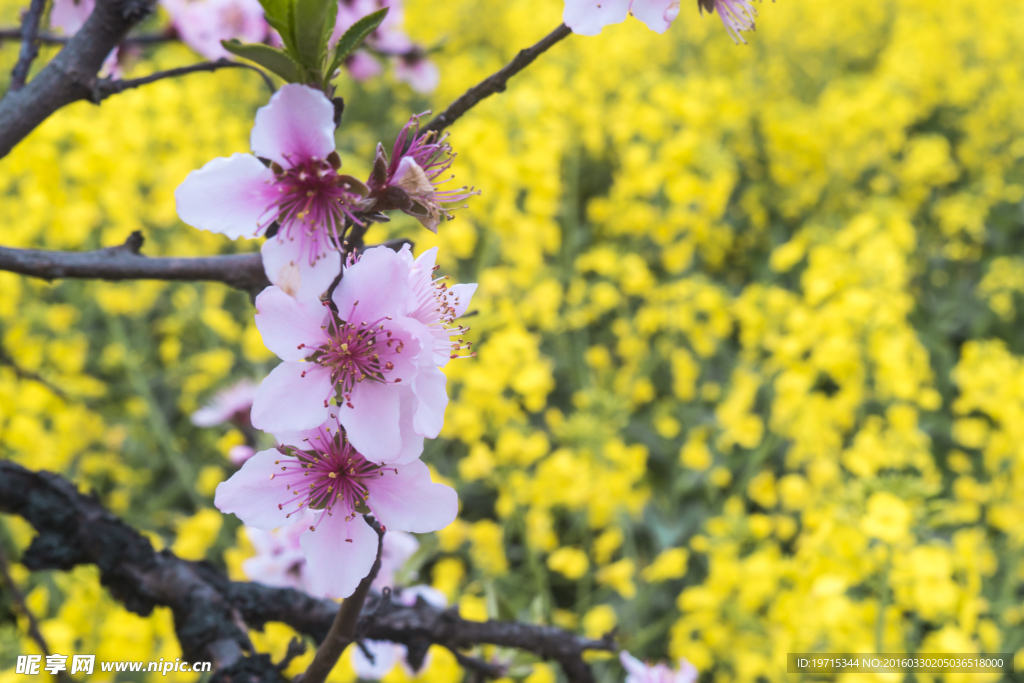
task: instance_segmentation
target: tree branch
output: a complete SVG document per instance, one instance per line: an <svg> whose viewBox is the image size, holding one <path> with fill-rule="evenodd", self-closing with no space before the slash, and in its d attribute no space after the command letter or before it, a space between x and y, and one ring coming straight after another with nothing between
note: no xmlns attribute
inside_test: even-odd
<svg viewBox="0 0 1024 683"><path fill-rule="evenodd" d="M361 612L371 585L380 570L383 547L384 530L376 520L371 521L370 517L364 516L364 520L374 529L378 536L378 546L375 560L368 575L362 579L353 593L344 599L328 633L318 648L312 661L306 671L295 683L324 683L345 649L354 641Z"/></svg>
<svg viewBox="0 0 1024 683"><path fill-rule="evenodd" d="M21 35L22 43L18 60L13 69L9 88L13 91L21 89L24 85L28 76L31 65L38 53L38 44L36 40L40 21L46 6L46 0L31 0L30 5L22 20Z"/></svg>
<svg viewBox="0 0 1024 683"><path fill-rule="evenodd" d="M188 258L166 257L147 257L140 254L143 238L140 232L134 232L123 245L86 252L68 252L0 247L0 269L49 280L65 278L84 278L116 281L145 279L179 281L218 281L251 293L260 291L270 284L266 277L260 253Z"/></svg>
<svg viewBox="0 0 1024 683"><path fill-rule="evenodd" d="M97 74L110 51L122 41L130 30L152 11L156 0L97 0L95 8L80 30L71 38L63 49L23 88L8 91L0 101L0 158L7 155L12 148L48 117L62 107L73 102L91 97Z"/></svg>
<svg viewBox="0 0 1024 683"><path fill-rule="evenodd" d="M97 104L110 96L162 80L200 72L211 72L226 68L242 68L256 72L261 76L272 95L276 90L273 82L268 74L258 67L246 63L236 62L223 58L216 61L201 63L154 73L148 76L134 79L116 79L104 78L96 82L90 100Z"/></svg>
<svg viewBox="0 0 1024 683"><path fill-rule="evenodd" d="M135 231L123 245L85 252L70 252L34 249L23 249L0 246L0 270L48 280L69 278L117 281L128 280L206 281L221 282L254 295L271 284L266 277L260 252L253 253L203 257L145 257L140 252L143 241L142 233ZM408 238L385 241L382 245L397 251L405 244L413 244Z"/></svg>
<svg viewBox="0 0 1024 683"><path fill-rule="evenodd" d="M422 132L433 131L439 132L450 125L478 103L491 95L505 90L509 79L532 63L538 56L569 35L572 31L564 24L562 24L536 44L520 51L511 62L470 89L449 106L445 111L438 115L422 128Z"/></svg>
<svg viewBox="0 0 1024 683"><path fill-rule="evenodd" d="M330 600L320 600L294 590L230 581L208 563L183 561L168 551L155 552L149 540L103 508L98 499L80 493L73 484L53 473L30 471L10 461L0 461L0 512L21 515L39 532L20 560L29 570L68 569L80 564L97 564L102 584L131 611L147 616L157 604L171 607L184 659L214 661L216 670L212 680L221 683L243 680L253 683L281 683L281 676L267 655L253 654L244 628L261 628L269 621L282 622L320 642L326 637L338 607ZM587 650L614 650L611 640L593 641L557 628L503 621L473 622L460 619L456 610L440 610L421 600L409 607L382 596L370 595L368 613L360 618L356 632L360 637L397 642L422 651L434 643L455 651L483 643L523 649L561 664L570 683L593 683L593 677L581 654Z"/></svg>

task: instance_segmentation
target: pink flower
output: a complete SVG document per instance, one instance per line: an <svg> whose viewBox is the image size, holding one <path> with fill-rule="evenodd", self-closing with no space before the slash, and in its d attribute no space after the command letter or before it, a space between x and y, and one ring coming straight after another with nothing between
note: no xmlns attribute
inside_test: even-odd
<svg viewBox="0 0 1024 683"><path fill-rule="evenodd" d="M257 391L252 411L253 426L273 433L309 428L334 415L339 419L354 447L376 463L402 463L420 457L424 437L435 438L441 429L447 401L446 378L433 362L437 334L424 323L406 314L412 295L410 288L411 259L382 246L366 250L359 260L348 266L332 297L334 306L302 303L287 296L277 287L269 287L256 298L256 323L268 348L284 361L269 374Z"/></svg>
<svg viewBox="0 0 1024 683"><path fill-rule="evenodd" d="M379 680L389 673L397 660L411 677L417 674L407 665L407 650L406 646L388 641L365 640L360 642L372 658L368 658L362 647L353 651L352 665L359 678L366 680ZM419 598L436 608L443 609L447 607L447 600L443 593L433 587L424 585L417 585L400 589L398 596L398 602L406 606L414 606ZM419 669L424 670L429 664L429 653ZM387 552L386 544L390 533L385 538L385 552Z"/></svg>
<svg viewBox="0 0 1024 683"><path fill-rule="evenodd" d="M257 0L160 0L170 16L171 21L182 41L206 59L215 60L232 56L221 44L222 40L237 38L243 42L254 43L262 42L266 38L269 27L264 18L263 9Z"/></svg>
<svg viewBox="0 0 1024 683"><path fill-rule="evenodd" d="M399 589L398 600L401 604L411 607L415 605L420 597L428 604L440 609L446 608L448 603L447 599L444 594L439 590L430 586L421 584Z"/></svg>
<svg viewBox="0 0 1024 683"><path fill-rule="evenodd" d="M479 192L467 187L451 190L441 190L439 186L450 181L453 177L440 178L451 166L454 160L450 145L446 143L447 132L437 140L434 131L419 136L419 119L428 112L413 117L401 130L393 148L390 162L382 144L378 145L373 172L368 182L370 197L377 200L376 209L380 211L398 209L420 221L422 225L435 233L442 217L449 220L454 217L441 204L463 200Z"/></svg>
<svg viewBox="0 0 1024 683"><path fill-rule="evenodd" d="M405 656L406 650L404 646L387 641L367 640L360 641L359 646L353 649L351 664L359 679L366 680L379 680L389 673L399 658Z"/></svg>
<svg viewBox="0 0 1024 683"><path fill-rule="evenodd" d="M379 75L382 70L380 63L374 54L392 59L397 79L410 85L414 91L423 94L430 93L437 87L440 77L437 67L425 57L425 50L410 39L403 29L404 11L399 0L340 0L335 28L330 41L332 46L338 41L345 31L360 19L385 7L390 10L381 24L366 40L366 49L357 50L344 64L354 80L362 81Z"/></svg>
<svg viewBox="0 0 1024 683"><path fill-rule="evenodd" d="M395 578L395 573L401 569L412 555L419 549L419 543L413 535L398 531L385 534L381 560L381 566L371 587L379 591L386 587L394 588Z"/></svg>
<svg viewBox="0 0 1024 683"><path fill-rule="evenodd" d="M394 72L397 79L408 84L416 92L422 94L429 94L437 88L440 78L440 73L436 65L430 60L419 54L397 56L395 63Z"/></svg>
<svg viewBox="0 0 1024 683"><path fill-rule="evenodd" d="M275 220L280 224L276 237L268 240L261 249L268 279L290 295L306 301L316 301L340 272L341 262L339 247L348 222L360 222L357 216L366 188L358 179L337 173L341 163L334 146L334 106L321 91L301 85L284 85L257 114L250 141L254 155L236 153L230 157L214 159L198 170L191 172L175 192L180 219L196 228L224 234L233 239L260 236ZM270 161L269 167L260 162L260 157Z"/></svg>
<svg viewBox="0 0 1024 683"><path fill-rule="evenodd" d="M402 53L414 49L414 44L401 28L404 22L404 10L399 0L339 0L336 24L329 43L333 47L345 32L360 19L385 7L389 7L389 12L378 28L368 37L366 43L369 48L388 54Z"/></svg>
<svg viewBox="0 0 1024 683"><path fill-rule="evenodd" d="M251 380L246 378L237 382L230 387L217 393L208 404L194 413L191 417L193 424L199 427L210 427L230 421L243 425L249 425L249 415L256 391L256 384Z"/></svg>
<svg viewBox="0 0 1024 683"><path fill-rule="evenodd" d="M664 664L659 664L652 666L645 664L631 655L623 649L620 653L620 660L627 673L626 683L695 683L698 676L696 668L685 659L679 659L679 669L675 672Z"/></svg>
<svg viewBox="0 0 1024 683"><path fill-rule="evenodd" d="M352 78L358 81L365 81L380 75L383 69L379 61L364 50L356 50L353 54L348 57L345 62L345 66Z"/></svg>
<svg viewBox="0 0 1024 683"><path fill-rule="evenodd" d="M658 33L664 33L679 14L679 0L565 0L563 21L574 33L582 35L598 35L605 25L621 23L629 14L633 14L652 30Z"/></svg>
<svg viewBox="0 0 1024 683"><path fill-rule="evenodd" d="M229 461L236 466L240 466L254 455L256 451L250 446L245 444L241 444L232 447L229 451L228 454Z"/></svg>
<svg viewBox="0 0 1024 683"><path fill-rule="evenodd" d="M737 43L741 42L746 43L745 39L740 35L739 31L753 31L755 27L756 12L750 0L698 0L698 4L702 13L706 10L710 12L717 11L730 37Z"/></svg>
<svg viewBox="0 0 1024 683"><path fill-rule="evenodd" d="M367 460L343 437L336 420L330 419L316 429L279 436L284 446L258 453L230 478L218 486L214 503L222 512L236 514L246 525L265 530L300 523L305 527L299 538L313 594L336 598L347 597L370 571L376 557L377 535L361 516L370 512L386 530L426 533L443 528L455 519L458 507L457 494L450 487L432 482L428 468L418 459L399 466L381 466ZM314 519L307 525L302 513L311 509Z"/></svg>
<svg viewBox="0 0 1024 683"><path fill-rule="evenodd" d="M477 283L449 285L434 279L434 272L440 267L436 265L437 247L430 248L414 260L407 246L398 253L409 269L409 281L410 295L407 307L407 315L428 327L432 337L432 365L440 367L447 365L450 359L461 357L458 352L463 349L469 349L471 343L465 343L460 339L452 339L465 333L469 328L455 325L455 320L465 314L477 288Z"/></svg>
<svg viewBox="0 0 1024 683"><path fill-rule="evenodd" d="M296 519L296 523L271 531L245 526L245 532L257 555L243 561L242 569L248 579L269 586L291 588L305 592L310 592L309 578L306 566L306 561L300 545L300 536L314 520L314 515L310 510L306 510Z"/></svg>
<svg viewBox="0 0 1024 683"><path fill-rule="evenodd" d="M95 7L95 0L55 0L50 14L50 23L53 28L60 29L66 36L72 36L80 29Z"/></svg>

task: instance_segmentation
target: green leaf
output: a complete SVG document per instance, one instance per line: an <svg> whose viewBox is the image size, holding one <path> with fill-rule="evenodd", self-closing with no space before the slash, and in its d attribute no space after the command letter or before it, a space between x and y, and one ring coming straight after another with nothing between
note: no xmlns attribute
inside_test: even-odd
<svg viewBox="0 0 1024 683"><path fill-rule="evenodd" d="M296 43L294 29L292 25L292 6L295 0L260 0L268 22L281 36L283 41L290 52L295 53Z"/></svg>
<svg viewBox="0 0 1024 683"><path fill-rule="evenodd" d="M300 83L304 81L301 68L283 51L263 44L245 44L233 39L221 42L224 48L230 52L253 62L276 74L286 81L292 83Z"/></svg>
<svg viewBox="0 0 1024 683"><path fill-rule="evenodd" d="M338 5L338 0L294 0L293 25L295 30L297 55L299 62L311 72L321 74L326 58L329 39L335 24Z"/></svg>
<svg viewBox="0 0 1024 683"><path fill-rule="evenodd" d="M350 55L378 28L390 9L386 7L364 17L351 26L339 40L337 45L334 59L325 77L330 78L333 73L344 61Z"/></svg>

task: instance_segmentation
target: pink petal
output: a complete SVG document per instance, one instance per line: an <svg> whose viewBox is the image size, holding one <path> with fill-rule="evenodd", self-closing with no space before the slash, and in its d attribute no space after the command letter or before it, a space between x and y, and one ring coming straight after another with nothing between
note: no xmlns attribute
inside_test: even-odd
<svg viewBox="0 0 1024 683"><path fill-rule="evenodd" d="M330 411L326 404L333 395L334 385L329 369L313 363L286 361L277 366L263 381L257 391L251 414L253 427L273 433L293 431L313 428L328 418Z"/></svg>
<svg viewBox="0 0 1024 683"><path fill-rule="evenodd" d="M341 271L341 253L332 249L326 249L312 264L310 256L307 252L309 245L296 240L281 239L280 235L265 242L261 249L264 268L269 280L295 299L312 304L319 304L319 296L326 291Z"/></svg>
<svg viewBox="0 0 1024 683"><path fill-rule="evenodd" d="M604 26L619 23L625 20L628 14L631 0L566 0L563 15L563 21L573 32L579 35L598 35Z"/></svg>
<svg viewBox="0 0 1024 683"><path fill-rule="evenodd" d="M415 279L419 280L425 277L429 279L436 264L436 260L438 252L438 247L434 247L426 250L413 260L411 254L411 248L406 243L399 252L399 254L405 262L409 263L415 272L410 277L411 280Z"/></svg>
<svg viewBox="0 0 1024 683"><path fill-rule="evenodd" d="M378 543L378 536L362 517L358 516L346 522L344 513L336 512L331 516L324 512L319 515L315 532L307 529L300 538L300 544L306 559L313 594L324 597L341 598L350 596L362 579L367 576L375 560Z"/></svg>
<svg viewBox="0 0 1024 683"><path fill-rule="evenodd" d="M400 408L400 398L397 387L374 381L365 381L357 384L351 395L352 409L346 405L338 406L338 419L344 427L350 442L367 459L380 463L387 462L399 455L402 449L402 441L399 428Z"/></svg>
<svg viewBox="0 0 1024 683"><path fill-rule="evenodd" d="M352 666L359 679L366 680L379 680L391 670L395 663L397 651L394 643L387 641L376 641L367 639L362 641L362 645L368 650L373 657L373 663L368 659L361 647L354 647L351 660Z"/></svg>
<svg viewBox="0 0 1024 683"><path fill-rule="evenodd" d="M643 662L632 656L627 650L621 650L619 658L623 666L631 677L634 676L641 678L646 678L648 672L648 668Z"/></svg>
<svg viewBox="0 0 1024 683"><path fill-rule="evenodd" d="M440 71L434 62L425 58L410 60L399 58L395 63L394 73L397 79L408 84L414 91L420 94L428 94L433 92L439 84L440 78Z"/></svg>
<svg viewBox="0 0 1024 683"><path fill-rule="evenodd" d="M400 408L399 429L401 441L401 446L399 451L394 457L387 460L386 464L399 465L414 461L422 455L424 444L424 437L413 430L413 417L417 404L416 396L411 385L398 388L400 399ZM385 460L380 463L385 464Z"/></svg>
<svg viewBox="0 0 1024 683"><path fill-rule="evenodd" d="M260 224L275 197L273 172L252 155L236 153L227 158L215 158L200 169L191 172L175 191L177 212L182 221L196 228L225 235L232 239L241 237L252 238L261 233L263 228Z"/></svg>
<svg viewBox="0 0 1024 683"><path fill-rule="evenodd" d="M310 355L321 345L328 343L329 339L322 326L326 324L328 313L320 302L313 304L300 303L276 286L272 286L265 289L257 296L255 304L257 310L255 320L265 345L281 359L287 361L298 361Z"/></svg>
<svg viewBox="0 0 1024 683"><path fill-rule="evenodd" d="M336 418L332 415L320 425L312 429L275 432L272 434L277 442L282 445L297 447L301 449L308 449L307 440L315 441L318 437L322 437L322 430L326 430L330 433L335 433L339 431L338 422ZM331 413L335 412L336 406L331 406L329 409Z"/></svg>
<svg viewBox="0 0 1024 683"><path fill-rule="evenodd" d="M419 533L425 533L442 529L455 520L458 510L458 496L453 488L432 482L428 467L419 459L408 464L396 467L397 472L385 470L384 476L365 481L369 492L368 505L382 525L389 529Z"/></svg>
<svg viewBox="0 0 1024 683"><path fill-rule="evenodd" d="M228 457L231 463L239 467L241 465L253 456L255 452L253 448L244 444L240 444L235 446L234 446L229 450Z"/></svg>
<svg viewBox="0 0 1024 683"><path fill-rule="evenodd" d="M345 67L352 78L357 81L365 81L380 75L383 70L383 68L378 60L364 50L356 50L345 62Z"/></svg>
<svg viewBox="0 0 1024 683"><path fill-rule="evenodd" d="M380 246L366 250L355 264L345 269L343 277L333 296L341 318L347 320L358 302L356 314L360 321L365 320L369 322L383 317L400 315L404 312L409 289L408 284L409 267L398 254L386 247Z"/></svg>
<svg viewBox="0 0 1024 683"><path fill-rule="evenodd" d="M445 410L449 400L446 390L446 375L431 364L426 367L421 367L415 378L414 389L418 402L414 415L413 426L415 432L427 438L436 438L443 427Z"/></svg>
<svg viewBox="0 0 1024 683"><path fill-rule="evenodd" d="M270 449L258 453L245 462L240 469L226 481L219 484L216 490L214 504L222 513L236 514L246 525L267 531L293 523L296 520L289 520L286 512L279 509L277 505L288 500L288 492L281 480L275 481L271 476L278 472L279 468L274 462L282 457L276 449Z"/></svg>
<svg viewBox="0 0 1024 683"><path fill-rule="evenodd" d="M403 605L409 606L413 606L417 603L417 598L422 597L424 601L431 605L440 609L446 608L448 604L447 598L444 593L437 589L427 585L417 585L401 589L399 600Z"/></svg>
<svg viewBox="0 0 1024 683"><path fill-rule="evenodd" d="M633 15L644 23L652 30L660 34L666 31L679 14L679 0L633 0L631 11Z"/></svg>
<svg viewBox="0 0 1024 683"><path fill-rule="evenodd" d="M287 168L294 166L308 159L324 159L335 150L334 127L334 106L321 91L300 84L286 84L275 93L268 104L258 110L251 136L251 146L256 156L272 160Z"/></svg>
<svg viewBox="0 0 1024 683"><path fill-rule="evenodd" d="M54 0L50 16L50 23L52 27L59 29L67 36L72 36L81 28L95 7L95 0Z"/></svg>
<svg viewBox="0 0 1024 683"><path fill-rule="evenodd" d="M477 283L468 283L466 284L457 284L450 287L446 296L446 300L455 311L454 315L457 318L464 315L478 287Z"/></svg>

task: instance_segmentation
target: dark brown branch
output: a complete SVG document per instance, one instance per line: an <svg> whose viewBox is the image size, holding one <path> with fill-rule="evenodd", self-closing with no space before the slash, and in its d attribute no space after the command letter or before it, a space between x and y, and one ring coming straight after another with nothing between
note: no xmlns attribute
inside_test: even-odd
<svg viewBox="0 0 1024 683"><path fill-rule="evenodd" d="M134 36L128 36L121 41L120 45L146 45L177 41L178 37L173 32L169 31L164 33L141 34ZM40 44L53 45L66 45L72 37L43 32L39 32L35 38ZM22 30L18 28L0 28L0 42L12 40L22 40Z"/></svg>
<svg viewBox="0 0 1024 683"><path fill-rule="evenodd" d="M328 633L317 650L313 660L302 676L297 678L296 683L324 683L345 649L354 641L361 612L371 585L380 570L383 545L384 531L380 524L371 518L364 516L364 520L374 529L378 536L378 546L375 560L368 575L362 579L351 596L344 599Z"/></svg>
<svg viewBox="0 0 1024 683"><path fill-rule="evenodd" d="M252 65L222 58L216 61L201 63L158 72L145 77L133 79L116 79L104 78L96 82L90 99L96 104L113 95L169 78L175 78L194 73L211 72L227 68L242 68L256 72L262 77L272 95L276 89L272 80L268 74L261 69Z"/></svg>
<svg viewBox="0 0 1024 683"><path fill-rule="evenodd" d="M38 54L38 44L36 40L40 21L46 6L46 0L31 0L29 8L22 19L21 36L22 42L18 60L13 69L9 89L15 91L23 87L27 79L31 65Z"/></svg>
<svg viewBox="0 0 1024 683"><path fill-rule="evenodd" d="M491 95L505 90L509 79L532 63L538 56L569 35L572 31L563 23L540 41L531 47L521 50L511 62L463 94L444 111L429 122L421 131L434 131L439 132L450 125L478 103Z"/></svg>
<svg viewBox="0 0 1024 683"><path fill-rule="evenodd" d="M12 148L48 117L63 106L79 100L91 98L97 74L110 51L122 41L131 29L152 11L156 0L97 0L95 8L80 30L71 38L63 49L23 88L8 91L0 101L0 158L7 155Z"/></svg>
<svg viewBox="0 0 1024 683"><path fill-rule="evenodd" d="M116 281L141 279L183 281L218 281L250 293L260 291L270 284L266 278L260 253L254 253L192 258L162 257L147 257L139 254L143 239L141 233L135 231L123 245L86 252L68 252L0 247L0 269L49 280L65 278L84 278Z"/></svg>
<svg viewBox="0 0 1024 683"><path fill-rule="evenodd" d="M20 560L29 570L68 569L81 564L96 564L100 570L101 583L130 610L147 616L156 605L170 606L185 659L213 660L218 670L212 679L220 683L244 680L248 683L281 683L280 674L267 655L245 655L251 648L243 627L260 629L269 621L282 622L320 642L325 638L338 610L334 602L314 598L294 590L230 581L209 564L184 561L167 551L155 552L147 539L104 509L97 499L79 493L74 485L54 473L30 471L10 461L0 461L0 512L20 515L36 528L37 535ZM356 630L358 637L404 643L411 652L425 652L431 643L456 651L482 643L522 649L560 663L570 683L593 683L593 677L581 654L587 650L614 650L611 640L593 641L557 628L503 621L471 622L460 618L456 610L440 610L419 599L412 607L372 594Z"/></svg>
<svg viewBox="0 0 1024 683"><path fill-rule="evenodd" d="M147 257L140 254L143 236L135 231L123 245L85 252L71 252L0 247L0 271L8 271L48 280L68 278L120 281L127 280L207 281L221 282L254 295L270 284L265 274L260 253L185 258L173 257ZM397 251L405 244L413 244L409 239L388 240L382 245Z"/></svg>

